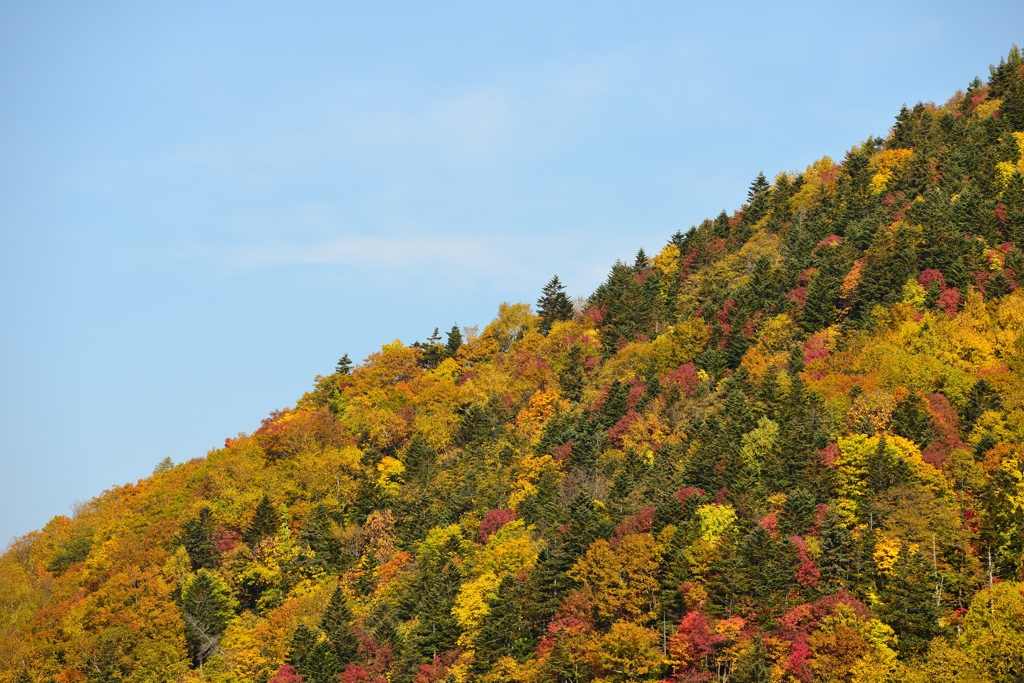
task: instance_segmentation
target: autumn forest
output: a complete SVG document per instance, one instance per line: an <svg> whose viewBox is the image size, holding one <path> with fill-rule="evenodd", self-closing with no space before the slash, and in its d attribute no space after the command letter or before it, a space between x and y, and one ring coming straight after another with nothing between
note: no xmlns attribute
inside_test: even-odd
<svg viewBox="0 0 1024 683"><path fill-rule="evenodd" d="M557 276L540 289L537 303L503 303L487 326L435 330L425 341L388 343L360 363L346 356L291 407L270 414L256 430L186 463L161 462L148 479L107 491L10 545L0 560L0 681L5 683L156 682L347 683L968 681L1024 681L1024 290L1016 279L1024 276L1024 57L1016 48L944 104L920 103L900 110L887 137L865 139L840 159L820 158L801 171L754 178L740 207L670 236L659 251L616 263L591 296L572 301Z"/></svg>

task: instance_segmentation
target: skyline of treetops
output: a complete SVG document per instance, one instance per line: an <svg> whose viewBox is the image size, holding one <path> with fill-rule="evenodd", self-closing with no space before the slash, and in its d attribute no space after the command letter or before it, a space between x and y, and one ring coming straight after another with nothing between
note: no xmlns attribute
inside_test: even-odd
<svg viewBox="0 0 1024 683"><path fill-rule="evenodd" d="M1024 60L1017 47L945 103L902 107L888 136L859 142L840 160L818 158L802 172L756 176L741 207L671 235L657 254L617 262L589 298L571 301L557 275L541 288L537 305L504 302L484 330L456 325L409 345L396 339L357 364L346 354L292 406L272 413L254 430L186 463L160 462L149 479L113 488L11 544L0 559L0 683L46 682L459 683L933 681L1013 681L1024 675L1024 289Z"/></svg>

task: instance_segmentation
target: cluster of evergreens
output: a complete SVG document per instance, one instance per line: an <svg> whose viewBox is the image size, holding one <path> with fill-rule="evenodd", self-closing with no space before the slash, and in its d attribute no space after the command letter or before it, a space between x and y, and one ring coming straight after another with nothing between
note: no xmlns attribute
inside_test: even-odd
<svg viewBox="0 0 1024 683"><path fill-rule="evenodd" d="M676 234L657 255L617 264L589 299L574 306L556 277L544 289L535 314L527 304L505 304L482 333L457 328L410 346L395 340L357 366L346 356L293 407L270 415L257 430L186 464L162 463L148 480L116 488L13 543L0 560L0 682L161 681L356 683L659 681L1007 681L1024 679L1024 298L1016 277L1024 271L1024 60L1016 48L990 74L944 104L904 107L887 139L870 138L837 163L825 157L803 171L754 180L742 208Z"/></svg>

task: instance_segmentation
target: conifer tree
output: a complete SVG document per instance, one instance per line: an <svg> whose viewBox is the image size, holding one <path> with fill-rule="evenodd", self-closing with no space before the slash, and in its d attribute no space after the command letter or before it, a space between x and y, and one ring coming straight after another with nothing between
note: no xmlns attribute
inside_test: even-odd
<svg viewBox="0 0 1024 683"><path fill-rule="evenodd" d="M633 269L635 273L640 273L646 269L649 265L650 261L646 254L644 249L640 248L636 255Z"/></svg>
<svg viewBox="0 0 1024 683"><path fill-rule="evenodd" d="M654 313L649 295L639 281L635 268L618 261L613 266L607 280L598 287L588 300L589 305L601 311L603 317L600 333L604 354L609 356L617 351L619 346L633 340L638 333L647 333L653 325ZM653 283L652 278L646 278Z"/></svg>
<svg viewBox="0 0 1024 683"><path fill-rule="evenodd" d="M722 239L726 239L730 236L731 228L729 218L725 210L723 209L713 222L713 232L714 236Z"/></svg>
<svg viewBox="0 0 1024 683"><path fill-rule="evenodd" d="M903 483L909 479L911 475L909 465L890 448L884 438L879 439L878 445L874 452L868 457L866 465L867 473L867 482L871 491L876 494L885 491L893 486Z"/></svg>
<svg viewBox="0 0 1024 683"><path fill-rule="evenodd" d="M447 338L446 349L449 357L454 357L459 348L463 345L463 337L457 325L453 325L451 329L447 334Z"/></svg>
<svg viewBox="0 0 1024 683"><path fill-rule="evenodd" d="M582 355L582 350L578 344L571 346L566 358L566 364L559 374L559 384L564 396L574 402L582 401L584 385L584 373Z"/></svg>
<svg viewBox="0 0 1024 683"><path fill-rule="evenodd" d="M353 365L347 353L345 353L339 360L336 366L336 373L347 375L351 374L351 372Z"/></svg>
<svg viewBox="0 0 1024 683"><path fill-rule="evenodd" d="M186 636L194 664L199 666L216 652L220 638L235 615L234 610L237 604L229 594L227 586L216 575L201 568L188 582L182 592L180 602L182 616L186 626Z"/></svg>
<svg viewBox="0 0 1024 683"><path fill-rule="evenodd" d="M1000 410L1002 405L999 395L986 380L980 378L972 387L967 397L967 401L961 415L963 422L962 428L968 432L985 411Z"/></svg>
<svg viewBox="0 0 1024 683"><path fill-rule="evenodd" d="M336 683L338 675L345 669L338 660L330 642L325 639L319 639L312 647L305 658L303 668L296 667L303 679L304 683Z"/></svg>
<svg viewBox="0 0 1024 683"><path fill-rule="evenodd" d="M538 301L538 314L541 319L540 329L543 334L547 334L555 322L572 320L574 313L572 303L564 291L564 287L556 274L543 289L543 295Z"/></svg>
<svg viewBox="0 0 1024 683"><path fill-rule="evenodd" d="M428 338L426 343L421 344L417 341L413 346L421 349L422 353L420 364L423 368L430 369L434 368L449 355L447 347L440 343L441 339L439 332L439 328L435 327L432 334Z"/></svg>
<svg viewBox="0 0 1024 683"><path fill-rule="evenodd" d="M353 619L340 584L335 590L321 620L320 628L324 633L333 648L333 655L341 668L354 661L358 650L358 640L352 632Z"/></svg>
<svg viewBox="0 0 1024 683"><path fill-rule="evenodd" d="M437 453L421 435L415 434L403 453L401 460L406 469L406 480L414 480L426 483L430 477L430 467Z"/></svg>
<svg viewBox="0 0 1024 683"><path fill-rule="evenodd" d="M804 535L815 521L816 503L813 493L803 488L797 488L790 491L784 505L782 519L784 531L788 534Z"/></svg>
<svg viewBox="0 0 1024 683"><path fill-rule="evenodd" d="M319 503L307 518L299 535L299 540L301 544L315 552L317 563L333 567L339 566L341 558L341 545L332 533L332 520L325 504Z"/></svg>
<svg viewBox="0 0 1024 683"><path fill-rule="evenodd" d="M457 621L452 615L452 609L461 581L461 576L454 562L454 553L448 548L439 566L425 567L419 578L417 595L419 602L415 609L417 622L406 645L405 658L410 666L415 666L449 650L455 646L460 631Z"/></svg>
<svg viewBox="0 0 1024 683"><path fill-rule="evenodd" d="M612 426L618 422L626 413L628 409L629 391L629 385L621 382L615 379L607 389L606 398L602 410L604 414L603 425L607 428Z"/></svg>
<svg viewBox="0 0 1024 683"><path fill-rule="evenodd" d="M933 581L934 577L932 563L919 552L902 543L893 576L885 577L876 610L882 620L894 629L899 635L896 645L901 654L909 655L922 653L934 637L942 634L945 629L940 622L940 617L944 616L942 608L936 598Z"/></svg>
<svg viewBox="0 0 1024 683"><path fill-rule="evenodd" d="M936 435L931 421L931 417L921 397L915 392L910 392L908 396L898 403L891 416L891 422L894 432L898 435L913 441L922 449L934 440Z"/></svg>
<svg viewBox="0 0 1024 683"><path fill-rule="evenodd" d="M768 225L772 229L777 231L781 229L792 220L792 213L789 201L793 190L793 183L788 174L782 173L776 179L775 184L769 196L770 212Z"/></svg>
<svg viewBox="0 0 1024 683"><path fill-rule="evenodd" d="M771 597L786 588L793 580L795 574L793 559L787 551L788 541L778 542L761 526L755 526L741 541L738 548L746 584L758 603L764 605L766 610L777 613L781 605Z"/></svg>
<svg viewBox="0 0 1024 683"><path fill-rule="evenodd" d="M533 652L539 639L539 628L545 620L532 614L537 605L531 594L531 582L508 575L502 579L497 591L497 599L483 625L475 642L477 655L474 662L474 669L483 674L502 656L510 656L522 660Z"/></svg>
<svg viewBox="0 0 1024 683"><path fill-rule="evenodd" d="M304 624L299 624L293 633L289 649L285 659L286 664L293 666L302 676L306 670L306 663L312 650L318 639L318 634L314 631Z"/></svg>
<svg viewBox="0 0 1024 683"><path fill-rule="evenodd" d="M400 648L402 641L393 619L389 617L385 617L379 621L374 631L374 635L379 644L388 646L394 651Z"/></svg>
<svg viewBox="0 0 1024 683"><path fill-rule="evenodd" d="M371 595L375 587L375 573L380 564L375 553L371 552L363 554L358 563L358 577L354 583L354 587L360 595L367 596Z"/></svg>
<svg viewBox="0 0 1024 683"><path fill-rule="evenodd" d="M681 230L677 230L670 239L670 243L676 246L679 250L681 256L685 256L689 250L691 242L696 231L693 227L684 234Z"/></svg>
<svg viewBox="0 0 1024 683"><path fill-rule="evenodd" d="M769 204L768 193L770 186L763 173L759 172L757 176L750 186L747 197L748 204L744 212L744 221L750 224L756 223L764 216L768 209Z"/></svg>
<svg viewBox="0 0 1024 683"><path fill-rule="evenodd" d="M254 546L266 537L277 534L280 524L280 518L268 495L264 494L257 507L250 524L243 534L243 541L250 546Z"/></svg>
<svg viewBox="0 0 1024 683"><path fill-rule="evenodd" d="M850 572L850 566L854 552L852 536L844 524L840 515L831 505L823 518L820 539L822 554L818 565L822 582L826 585L836 588L843 586Z"/></svg>
<svg viewBox="0 0 1024 683"><path fill-rule="evenodd" d="M214 568L218 553L213 539L214 527L211 507L203 506L196 517L184 523L178 537L178 543L184 546L192 564L193 569L206 568Z"/></svg>
<svg viewBox="0 0 1024 683"><path fill-rule="evenodd" d="M566 535L563 549L573 560L585 552L588 547L597 539L608 535L611 530L610 521L604 518L595 508L594 501L582 491L574 496L568 505L568 531Z"/></svg>
<svg viewBox="0 0 1024 683"><path fill-rule="evenodd" d="M819 256L817 260L819 271L811 280L808 287L807 297L802 316L804 326L809 332L831 326L836 319L835 305L840 293L840 288L847 264L843 262L841 255L842 247L821 245L818 249Z"/></svg>

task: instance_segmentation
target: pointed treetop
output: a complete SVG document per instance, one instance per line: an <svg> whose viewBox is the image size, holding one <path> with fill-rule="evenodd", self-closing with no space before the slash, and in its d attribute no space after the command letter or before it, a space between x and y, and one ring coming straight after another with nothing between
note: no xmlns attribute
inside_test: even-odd
<svg viewBox="0 0 1024 683"><path fill-rule="evenodd" d="M551 295L564 290L564 285L560 281L560 280L556 273L552 278L542 289L545 295Z"/></svg>
<svg viewBox="0 0 1024 683"><path fill-rule="evenodd" d="M634 268L637 272L644 270L648 265L649 260L643 248L640 248L637 253L635 261Z"/></svg>
<svg viewBox="0 0 1024 683"><path fill-rule="evenodd" d="M763 172L759 172L757 176L751 185L748 191L748 202L752 202L757 197L762 194L770 188L770 185L764 176Z"/></svg>
<svg viewBox="0 0 1024 683"><path fill-rule="evenodd" d="M345 353L338 362L336 368L336 372L342 374L347 375L351 373L352 367L353 365L347 353Z"/></svg>
<svg viewBox="0 0 1024 683"><path fill-rule="evenodd" d="M243 534L243 540L250 546L254 546L265 538L277 534L280 526L280 517L276 509L268 496L265 493L257 506L250 525Z"/></svg>
<svg viewBox="0 0 1024 683"><path fill-rule="evenodd" d="M346 665L354 660L358 651L358 639L351 631L353 623L353 617L341 586L338 584L322 617L320 627L330 643L336 658L341 665Z"/></svg>
<svg viewBox="0 0 1024 683"><path fill-rule="evenodd" d="M541 332L546 335L555 322L572 320L574 316L574 311L572 303L564 291L564 287L556 274L542 290L543 295L538 301L538 314L541 319Z"/></svg>
<svg viewBox="0 0 1024 683"><path fill-rule="evenodd" d="M731 228L729 217L725 210L723 209L713 222L713 232L716 237L727 238L729 235Z"/></svg>
<svg viewBox="0 0 1024 683"><path fill-rule="evenodd" d="M463 337L456 323L447 334L447 350L450 356L454 356L463 343Z"/></svg>

